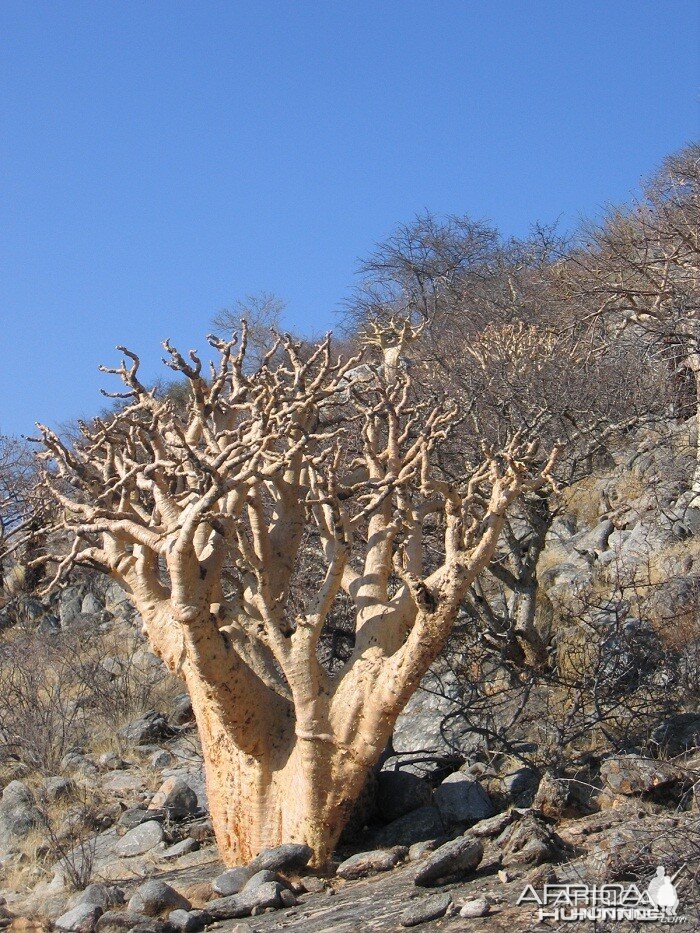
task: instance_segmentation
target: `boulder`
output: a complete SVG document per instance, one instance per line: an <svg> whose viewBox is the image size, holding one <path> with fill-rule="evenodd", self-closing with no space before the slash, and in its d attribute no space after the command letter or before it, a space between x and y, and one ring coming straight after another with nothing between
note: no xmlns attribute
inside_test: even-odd
<svg viewBox="0 0 700 933"><path fill-rule="evenodd" d="M152 879L139 886L130 899L126 908L133 913L139 913L149 916L157 916L173 910L189 910L191 906L190 902L176 890L162 880Z"/></svg>
<svg viewBox="0 0 700 933"><path fill-rule="evenodd" d="M138 719L128 724L118 731L118 736L127 743L134 745L141 745L159 742L173 733L163 713L151 710Z"/></svg>
<svg viewBox="0 0 700 933"><path fill-rule="evenodd" d="M206 909L213 921L235 919L250 916L254 911L263 910L267 908L278 909L284 905L281 896L282 886L276 882L268 882L260 885L253 890L228 897L218 899L208 902Z"/></svg>
<svg viewBox="0 0 700 933"><path fill-rule="evenodd" d="M76 906L59 917L55 922L56 929L62 931L70 931L70 933L92 933L96 928L97 922L103 913L103 908L97 904L84 903Z"/></svg>
<svg viewBox="0 0 700 933"><path fill-rule="evenodd" d="M443 818L449 822L460 822L477 821L493 816L494 808L487 793L480 784L461 772L456 772L446 778L434 793L434 800Z"/></svg>
<svg viewBox="0 0 700 933"><path fill-rule="evenodd" d="M516 807L529 807L532 803L537 791L540 780L540 774L532 768L522 767L506 775L502 780L503 789L505 793Z"/></svg>
<svg viewBox="0 0 700 933"><path fill-rule="evenodd" d="M164 810L170 819L180 820L195 814L198 808L197 795L183 778L176 777L170 777L163 783L152 799L149 805L149 810Z"/></svg>
<svg viewBox="0 0 700 933"><path fill-rule="evenodd" d="M482 843L468 835L464 835L450 841L437 848L422 864L414 879L414 885L428 886L462 880L476 869L482 860L484 851Z"/></svg>
<svg viewBox="0 0 700 933"><path fill-rule="evenodd" d="M425 806L413 811L387 825L373 835L373 842L379 847L391 847L395 845L405 845L409 846L415 843L437 838L443 835L445 831L445 825L438 809L433 806Z"/></svg>
<svg viewBox="0 0 700 933"><path fill-rule="evenodd" d="M246 883L243 889L246 892L254 890L262 884L270 882L278 882L282 883L280 877L274 872L267 869L264 869L255 873Z"/></svg>
<svg viewBox="0 0 700 933"><path fill-rule="evenodd" d="M119 887L100 882L90 884L77 895L73 901L73 906L85 904L97 905L106 910L112 907L120 906L125 903L125 898L124 891Z"/></svg>
<svg viewBox="0 0 700 933"><path fill-rule="evenodd" d="M308 845L297 843L287 843L276 847L264 850L250 862L248 867L252 870L252 874L263 869L274 871L298 870L306 866L314 852Z"/></svg>
<svg viewBox="0 0 700 933"><path fill-rule="evenodd" d="M626 755L607 759L602 762L600 770L601 779L611 791L628 796L647 793L665 787L682 779L682 774L677 768L666 762L646 758L636 755Z"/></svg>
<svg viewBox="0 0 700 933"><path fill-rule="evenodd" d="M335 871L338 876L347 880L355 879L390 870L396 866L406 855L408 850L404 847L396 847L389 850L376 850L358 853L343 861Z"/></svg>
<svg viewBox="0 0 700 933"><path fill-rule="evenodd" d="M202 930L210 923L211 919L210 915L204 910L194 910L188 911L179 909L169 913L168 920L175 930L185 933L197 933Z"/></svg>
<svg viewBox="0 0 700 933"><path fill-rule="evenodd" d="M224 898L240 893L255 872L248 866L239 866L227 870L217 877L212 884L212 888L214 892Z"/></svg>
<svg viewBox="0 0 700 933"><path fill-rule="evenodd" d="M452 898L450 894L436 894L414 901L402 914L400 920L401 926L410 927L438 919L444 916L452 904Z"/></svg>
<svg viewBox="0 0 700 933"><path fill-rule="evenodd" d="M200 844L197 840L187 837L172 845L167 848L160 854L160 858L164 860L173 860L185 855L199 850Z"/></svg>
<svg viewBox="0 0 700 933"><path fill-rule="evenodd" d="M385 822L391 822L417 809L430 803L432 795L430 787L426 782L419 777L407 771L392 771L381 771L377 778L376 799L377 815Z"/></svg>
<svg viewBox="0 0 700 933"><path fill-rule="evenodd" d="M77 786L74 780L60 776L54 776L47 778L44 782L42 792L46 801L52 803L60 800L64 800L75 794L77 790Z"/></svg>
<svg viewBox="0 0 700 933"><path fill-rule="evenodd" d="M164 831L159 822L152 820L143 823L126 833L116 844L114 848L115 854L121 857L131 857L141 855L151 850L165 839Z"/></svg>

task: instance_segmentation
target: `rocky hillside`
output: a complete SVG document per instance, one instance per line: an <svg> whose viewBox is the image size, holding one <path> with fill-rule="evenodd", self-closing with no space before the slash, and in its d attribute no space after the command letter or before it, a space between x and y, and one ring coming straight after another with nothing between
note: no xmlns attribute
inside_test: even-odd
<svg viewBox="0 0 700 933"><path fill-rule="evenodd" d="M688 918L685 929L700 928L700 689L697 596L700 579L700 511L687 491L692 466L686 425L638 433L596 466L591 476L565 492L540 561L537 624L549 648L547 672L514 671L480 649L466 623L400 719L392 742L328 874L307 871L310 852L300 845L265 851L249 867L222 870L208 818L200 751L188 699L147 648L134 613L119 588L86 576L48 601L22 598L19 623L5 629L0 670L4 698L0 724L0 853L1 925L12 929L111 930L392 930L421 925L429 929L529 930L537 926L534 907L516 904L526 884L635 880L646 885L659 864L678 876L679 912Z"/></svg>

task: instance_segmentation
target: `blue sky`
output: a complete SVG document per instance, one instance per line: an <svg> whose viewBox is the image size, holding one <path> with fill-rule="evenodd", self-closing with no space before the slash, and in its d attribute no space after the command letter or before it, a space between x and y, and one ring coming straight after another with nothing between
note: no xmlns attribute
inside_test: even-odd
<svg viewBox="0 0 700 933"><path fill-rule="evenodd" d="M148 377L159 374L160 342L166 336L184 348L201 345L212 315L246 292L273 291L288 302L288 324L309 332L337 324L335 312L352 285L358 259L400 222L424 208L493 220L506 235L525 233L531 222L560 220L566 227L634 194L637 184L667 154L698 135L700 5L684 0L458 0L289 0L49 2L4 0L0 6L0 138L2 222L0 226L0 432L30 432L35 419L54 424L94 412L100 405L98 363L115 360L114 344L124 342L141 352Z"/></svg>

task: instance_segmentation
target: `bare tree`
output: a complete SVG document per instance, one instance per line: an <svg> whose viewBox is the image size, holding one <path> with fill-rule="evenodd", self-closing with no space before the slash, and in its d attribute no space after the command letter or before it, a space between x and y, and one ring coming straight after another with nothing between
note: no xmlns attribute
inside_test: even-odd
<svg viewBox="0 0 700 933"><path fill-rule="evenodd" d="M63 512L57 527L72 532L74 545L56 567L55 584L78 563L112 574L131 595L154 651L187 683L202 741L212 818L222 856L229 865L250 858L263 847L293 840L310 845L315 865L326 862L371 769L377 763L400 712L445 643L467 590L492 558L510 505L523 493L548 483L555 457L537 461L537 446L517 436L501 451L486 449L483 459L452 478L438 467L438 454L458 416L453 402L430 403L414 399L410 375L397 359L416 333L407 325L377 342L399 347L355 379L360 358L334 362L329 337L303 362L293 340L281 337L254 372L247 372L245 326L240 343L209 337L220 358L207 380L196 352L186 359L166 342L168 365L188 378L193 399L185 414L138 381L138 356L121 348L129 361L113 371L125 382L128 405L110 419L83 426L84 440L71 448L43 427L43 482ZM352 603L355 622L354 646L348 660L331 676L318 659L318 640L340 597ZM314 548L324 576L299 607L290 600L305 548ZM228 585L224 580L224 566L234 568Z"/></svg>
<svg viewBox="0 0 700 933"><path fill-rule="evenodd" d="M700 422L700 220L700 146L696 144L667 159L661 169L646 187L643 199L631 209L611 211L603 225L585 230L584 242L564 258L557 269L560 280L567 284L570 294L588 301L590 317L602 320L616 336L626 332L636 336L640 348L649 347L669 366L676 381L686 392L679 402L682 411L687 407L687 382L683 377L684 371L691 374L691 394L696 422ZM700 493L700 448L697 444L698 465L692 486L694 493Z"/></svg>

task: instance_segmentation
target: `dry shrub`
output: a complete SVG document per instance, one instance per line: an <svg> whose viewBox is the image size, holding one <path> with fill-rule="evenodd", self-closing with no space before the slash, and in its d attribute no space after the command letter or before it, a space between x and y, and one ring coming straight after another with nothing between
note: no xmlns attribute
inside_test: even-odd
<svg viewBox="0 0 700 933"><path fill-rule="evenodd" d="M144 644L133 630L121 628L118 633L100 633L85 623L54 634L43 633L36 629L15 629L6 633L0 647L0 689L3 699L0 709L0 767L8 768L18 763L30 772L36 770L44 774L55 774L64 755L74 747L101 749L112 747L117 729L146 710L166 703L168 697L182 690L181 685L161 666L145 665L139 652ZM105 657L115 657L119 664L118 676L104 668Z"/></svg>

